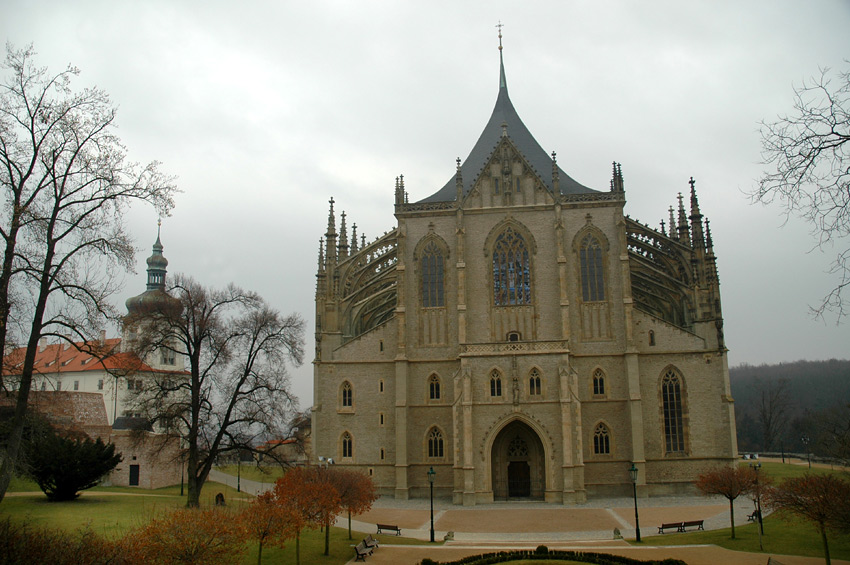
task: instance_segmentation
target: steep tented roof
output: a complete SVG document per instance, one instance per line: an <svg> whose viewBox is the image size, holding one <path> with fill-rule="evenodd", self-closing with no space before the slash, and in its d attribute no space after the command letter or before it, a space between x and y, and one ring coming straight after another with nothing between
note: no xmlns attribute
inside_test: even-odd
<svg viewBox="0 0 850 565"><path fill-rule="evenodd" d="M464 195L468 194L480 175L491 154L501 137L503 124L507 125L507 134L547 187L552 191L552 159L533 137L518 115L512 104L508 95L502 54L500 49L500 83L498 97L490 118L481 135L461 167ZM582 185L573 179L558 167L560 193L565 194L593 193L599 192ZM419 202L439 202L454 201L456 197L456 177L454 173L442 189Z"/></svg>

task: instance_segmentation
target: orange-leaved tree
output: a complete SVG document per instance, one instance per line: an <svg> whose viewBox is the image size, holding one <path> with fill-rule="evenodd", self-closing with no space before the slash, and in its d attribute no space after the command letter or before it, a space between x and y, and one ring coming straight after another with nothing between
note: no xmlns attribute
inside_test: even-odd
<svg viewBox="0 0 850 565"><path fill-rule="evenodd" d="M336 516L341 510L339 493L328 484L321 481L320 469L299 467L291 469L282 477L277 480L273 491L273 495L278 503L289 509L292 529L296 540L296 565L300 565L300 532L305 528L325 526L329 516Z"/></svg>
<svg viewBox="0 0 850 565"><path fill-rule="evenodd" d="M351 516L366 512L371 509L372 504L378 497L374 483L368 475L353 470L340 468L330 468L325 471L327 479L337 491L340 497L341 507L348 515L348 539L352 539L351 526Z"/></svg>
<svg viewBox="0 0 850 565"><path fill-rule="evenodd" d="M827 529L842 529L841 518L846 515L846 510L850 503L850 482L835 475L808 475L786 479L778 486L769 490L765 497L767 504L774 509L790 512L814 523L821 536L827 565L831 563L827 538Z"/></svg>
<svg viewBox="0 0 850 565"><path fill-rule="evenodd" d="M285 541L295 535L294 526L297 522L297 518L294 514L293 508L280 502L273 492L265 492L258 495L255 500L240 512L241 521L248 535L258 542L257 564L261 565L263 548L266 542L282 547Z"/></svg>
<svg viewBox="0 0 850 565"><path fill-rule="evenodd" d="M125 547L125 554L130 556L130 562L157 564L234 564L242 562L241 555L245 551L244 532L239 521L230 510L212 507L204 509L181 508L151 520L147 525L129 534L122 540Z"/></svg>
<svg viewBox="0 0 850 565"><path fill-rule="evenodd" d="M721 495L729 499L730 511L731 538L735 540L734 507L734 501L738 496L748 493L755 487L757 478L756 473L752 468L736 466L725 467L699 475L696 482L696 488L706 495Z"/></svg>

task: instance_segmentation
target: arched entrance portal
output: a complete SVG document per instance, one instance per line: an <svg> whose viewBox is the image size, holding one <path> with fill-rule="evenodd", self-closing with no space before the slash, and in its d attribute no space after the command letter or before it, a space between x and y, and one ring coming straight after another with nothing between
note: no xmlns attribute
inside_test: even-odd
<svg viewBox="0 0 850 565"><path fill-rule="evenodd" d="M533 429L523 422L513 421L502 429L494 440L491 457L494 500L523 499L543 499L545 490L545 472L543 443Z"/></svg>

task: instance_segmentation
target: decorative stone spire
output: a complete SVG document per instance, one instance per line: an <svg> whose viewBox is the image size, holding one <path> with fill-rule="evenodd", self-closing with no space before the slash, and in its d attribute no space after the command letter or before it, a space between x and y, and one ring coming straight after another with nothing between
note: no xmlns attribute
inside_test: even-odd
<svg viewBox="0 0 850 565"><path fill-rule="evenodd" d="M687 218L683 202L683 197L682 193L678 193L678 238L680 242L690 246L690 232L687 220Z"/></svg>
<svg viewBox="0 0 850 565"><path fill-rule="evenodd" d="M612 179L610 184L611 186L611 192L624 192L624 185L623 181L621 165L616 162L612 163L613 170Z"/></svg>
<svg viewBox="0 0 850 565"><path fill-rule="evenodd" d="M460 157L457 157L456 162L456 186L457 194L456 198L459 206L463 198L463 180L461 166L461 161Z"/></svg>
<svg viewBox="0 0 850 565"><path fill-rule="evenodd" d="M705 241L703 236L702 221L702 216L700 212L695 186L695 181L692 176L689 181L690 187L690 204L691 212L689 217L694 246L701 249L705 249Z"/></svg>
<svg viewBox="0 0 850 565"><path fill-rule="evenodd" d="M678 234L676 228L674 213L674 209L671 205L669 208L669 225L670 231L669 236L673 239L678 240Z"/></svg>
<svg viewBox="0 0 850 565"><path fill-rule="evenodd" d="M502 43L502 28L505 25L500 22L496 26L498 29L499 46L500 66L500 89L504 89L507 90L506 77L504 67L502 52L503 48Z"/></svg>
<svg viewBox="0 0 850 565"><path fill-rule="evenodd" d="M707 250L708 254L712 255L714 254L713 249L713 242L710 229L710 222L706 217L705 224L706 238L706 242Z"/></svg>
<svg viewBox="0 0 850 565"><path fill-rule="evenodd" d="M320 273L324 272L325 267L324 258L324 252L323 245L324 247L324 242L323 238L320 238L319 243L318 267L318 272Z"/></svg>
<svg viewBox="0 0 850 565"><path fill-rule="evenodd" d="M661 231L662 234L666 236L667 236L666 228L664 219L662 219L660 223Z"/></svg>
<svg viewBox="0 0 850 565"><path fill-rule="evenodd" d="M336 241L337 237L335 225L335 218L333 206L334 204L334 200L332 196L329 201L330 209L329 207L328 227L325 235L326 249L326 262L328 265L335 264L337 259L337 248Z"/></svg>
<svg viewBox="0 0 850 565"><path fill-rule="evenodd" d="M352 227L351 250L350 248L351 255L355 254L358 250L357 227L355 222Z"/></svg>
<svg viewBox="0 0 850 565"><path fill-rule="evenodd" d="M556 158L557 156L555 151L552 151L551 155L552 159L552 178L553 192L556 196L560 194L560 176L559 169Z"/></svg>
<svg viewBox="0 0 850 565"><path fill-rule="evenodd" d="M341 215L340 235L338 248L339 250L339 257L341 261L348 257L349 250L348 237L346 223L346 213L343 211Z"/></svg>

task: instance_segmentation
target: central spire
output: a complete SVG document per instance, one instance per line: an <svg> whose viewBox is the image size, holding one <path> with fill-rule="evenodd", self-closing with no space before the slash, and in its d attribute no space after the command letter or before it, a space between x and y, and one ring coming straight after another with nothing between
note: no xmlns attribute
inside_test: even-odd
<svg viewBox="0 0 850 565"><path fill-rule="evenodd" d="M502 36L501 29L503 25L500 21L497 26L499 33L500 84L495 106L483 131L461 167L463 186L462 194L459 193L456 172L440 190L418 202L446 202L460 200L469 193L481 174L493 151L505 132L518 151L522 154L542 183L550 190L554 190L551 173L553 165L557 166L542 148L522 121L509 98L503 56ZM572 194L593 193L597 191L582 185L558 168L557 175L559 179L558 193L563 194Z"/></svg>
<svg viewBox="0 0 850 565"><path fill-rule="evenodd" d="M505 25L500 22L496 26L498 29L499 46L500 66L500 89L504 89L507 90L506 78L502 53L503 49L502 42L502 27Z"/></svg>

